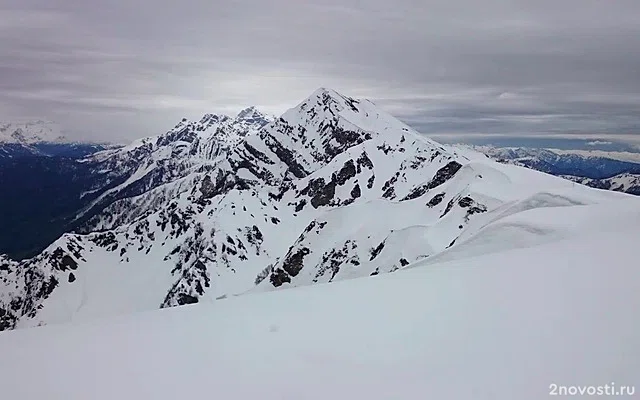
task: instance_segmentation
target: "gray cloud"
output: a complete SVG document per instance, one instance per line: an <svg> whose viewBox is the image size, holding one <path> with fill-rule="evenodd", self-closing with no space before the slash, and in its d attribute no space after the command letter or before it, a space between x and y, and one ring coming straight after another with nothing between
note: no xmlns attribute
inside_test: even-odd
<svg viewBox="0 0 640 400"><path fill-rule="evenodd" d="M276 114L297 103L319 86L327 86L356 97L367 97L428 134L632 134L640 132L640 14L640 3L635 0L536 0L436 1L414 0L323 0L225 1L113 0L99 4L80 0L0 0L0 118L36 117L57 120L76 137L107 140L127 140L164 131L182 117L198 118L204 112L232 113L252 103Z"/></svg>

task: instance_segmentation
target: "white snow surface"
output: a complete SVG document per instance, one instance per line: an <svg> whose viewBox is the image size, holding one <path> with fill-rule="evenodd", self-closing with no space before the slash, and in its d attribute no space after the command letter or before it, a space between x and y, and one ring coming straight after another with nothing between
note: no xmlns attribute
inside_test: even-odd
<svg viewBox="0 0 640 400"><path fill-rule="evenodd" d="M543 226L565 232L565 236L523 246L512 230L496 231L483 241L486 248L502 242L501 251L434 262L423 260L394 273L373 277L228 298L218 301L75 324L59 325L0 333L0 385L3 399L154 399L197 398L252 399L442 399L547 399L551 385L637 385L640 374L640 324L636 323L640 303L640 276L635 249L640 232L640 209L635 199L623 198L614 204L577 206L543 195L546 206L521 213L511 224L525 230Z"/></svg>

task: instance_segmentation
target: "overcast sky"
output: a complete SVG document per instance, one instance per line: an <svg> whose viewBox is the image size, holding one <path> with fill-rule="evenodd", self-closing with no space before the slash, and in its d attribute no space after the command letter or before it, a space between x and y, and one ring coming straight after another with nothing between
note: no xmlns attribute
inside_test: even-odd
<svg viewBox="0 0 640 400"><path fill-rule="evenodd" d="M368 98L427 134L458 133L524 134L529 133L600 133L623 134L640 132L640 0L359 0L102 0L0 0L0 119L45 118L59 122L76 138L123 141L164 132L183 117L198 118L205 112L235 113L245 106L256 105L268 112L279 113L297 104L319 86L330 87L350 96Z"/></svg>

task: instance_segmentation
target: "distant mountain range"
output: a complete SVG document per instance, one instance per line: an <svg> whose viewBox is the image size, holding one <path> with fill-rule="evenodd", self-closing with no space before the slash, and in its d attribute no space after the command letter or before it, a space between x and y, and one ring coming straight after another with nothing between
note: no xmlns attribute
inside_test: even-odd
<svg viewBox="0 0 640 400"><path fill-rule="evenodd" d="M0 143L15 144L20 144L55 143L67 143L68 141L62 133L60 126L54 122L41 120L21 122L0 122Z"/></svg>
<svg viewBox="0 0 640 400"><path fill-rule="evenodd" d="M592 187L602 189L623 192L640 196L640 174L623 173L609 178L601 179L595 179L575 176L567 175L559 175L562 177L569 180Z"/></svg>
<svg viewBox="0 0 640 400"><path fill-rule="evenodd" d="M53 122L41 120L25 122L0 122L0 163L10 158L35 157L42 156L76 158L82 157L109 148L119 147L109 144L72 141L64 136L59 125Z"/></svg>
<svg viewBox="0 0 640 400"><path fill-rule="evenodd" d="M595 156L586 151L576 151L513 147L469 146L500 162L513 164L522 166L565 178L575 182L596 188L623 192L640 196L640 162L633 162L628 152L622 157L615 153L597 152ZM640 161L640 153L637 158Z"/></svg>

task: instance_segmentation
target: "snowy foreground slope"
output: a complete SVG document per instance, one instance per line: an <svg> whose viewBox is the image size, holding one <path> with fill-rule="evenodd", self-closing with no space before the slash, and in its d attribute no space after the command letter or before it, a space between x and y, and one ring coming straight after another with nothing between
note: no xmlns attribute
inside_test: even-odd
<svg viewBox="0 0 640 400"><path fill-rule="evenodd" d="M311 285L391 273L420 262L441 259L464 249L473 255L535 245L571 237L570 226L580 226L583 211L598 206L616 213L622 201L640 207L640 199L623 194L591 189L566 180L516 166L500 164L479 153L433 142L365 100L356 100L322 88L274 121L264 124L259 114L251 109L234 119L209 115L197 123L183 123L162 136L144 139L124 148L95 154L107 171L105 180L121 179L118 185L96 197L84 234L65 234L35 258L19 262L0 257L0 330L74 322L213 300L235 295ZM539 216L534 224L523 224L520 219L531 212Z"/></svg>
<svg viewBox="0 0 640 400"><path fill-rule="evenodd" d="M510 227L542 237L561 232L543 243L519 249L521 239L510 230L495 230L484 240L484 248L500 243L501 251L472 257L468 244L449 249L451 261L420 261L392 274L231 298L171 309L147 312L97 321L0 333L0 385L3 399L156 399L195 398L253 399L530 399L548 399L551 384L570 386L639 385L640 367L640 324L636 323L640 302L640 273L635 246L640 235L640 212L637 201L625 199L611 205L565 206L525 211L510 221Z"/></svg>

